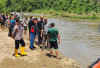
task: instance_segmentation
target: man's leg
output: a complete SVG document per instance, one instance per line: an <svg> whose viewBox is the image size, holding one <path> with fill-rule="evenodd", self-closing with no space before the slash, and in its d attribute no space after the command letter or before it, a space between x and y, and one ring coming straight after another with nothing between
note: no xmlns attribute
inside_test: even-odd
<svg viewBox="0 0 100 68"><path fill-rule="evenodd" d="M59 55L59 53L57 49L56 52L56 57L57 59L60 58Z"/></svg>
<svg viewBox="0 0 100 68"><path fill-rule="evenodd" d="M53 50L51 48L50 51L51 57L53 57Z"/></svg>
<svg viewBox="0 0 100 68"><path fill-rule="evenodd" d="M9 35L11 38L12 34L12 28L9 28Z"/></svg>
<svg viewBox="0 0 100 68"><path fill-rule="evenodd" d="M34 48L34 41L35 35L32 33L30 33L30 47L31 49Z"/></svg>
<svg viewBox="0 0 100 68"><path fill-rule="evenodd" d="M29 41L30 39L30 29L29 31Z"/></svg>
<svg viewBox="0 0 100 68"><path fill-rule="evenodd" d="M18 55L18 54L19 42L20 44L19 40L15 40L15 57L20 57L20 55Z"/></svg>
<svg viewBox="0 0 100 68"><path fill-rule="evenodd" d="M49 43L47 39L47 34L45 37L47 44L47 50L51 49L50 48L50 47Z"/></svg>
<svg viewBox="0 0 100 68"><path fill-rule="evenodd" d="M20 44L22 45L21 50L21 54L22 56L26 56L28 54L26 53L25 52L25 43L23 39L21 39Z"/></svg>
<svg viewBox="0 0 100 68"><path fill-rule="evenodd" d="M58 49L58 43L59 42L55 41L53 43L56 54L56 58L59 59L60 59Z"/></svg>
<svg viewBox="0 0 100 68"><path fill-rule="evenodd" d="M41 43L41 35L40 37L41 33L39 31L38 36L38 40L39 46Z"/></svg>
<svg viewBox="0 0 100 68"><path fill-rule="evenodd" d="M50 52L52 58L53 56L53 42L50 42Z"/></svg>
<svg viewBox="0 0 100 68"><path fill-rule="evenodd" d="M45 47L45 36L43 36L42 44L42 48L44 51Z"/></svg>
<svg viewBox="0 0 100 68"><path fill-rule="evenodd" d="M10 28L9 26L9 31L8 36L10 36Z"/></svg>

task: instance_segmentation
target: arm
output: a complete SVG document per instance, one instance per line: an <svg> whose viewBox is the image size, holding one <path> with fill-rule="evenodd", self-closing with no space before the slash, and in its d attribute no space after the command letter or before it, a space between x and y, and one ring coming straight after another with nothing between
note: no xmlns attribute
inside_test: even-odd
<svg viewBox="0 0 100 68"><path fill-rule="evenodd" d="M28 23L28 30L30 27L30 20Z"/></svg>
<svg viewBox="0 0 100 68"><path fill-rule="evenodd" d="M13 32L12 33L12 37L13 39L16 33L17 28L14 28Z"/></svg>
<svg viewBox="0 0 100 68"><path fill-rule="evenodd" d="M42 25L41 33L41 37L42 37L43 31L43 23Z"/></svg>
<svg viewBox="0 0 100 68"><path fill-rule="evenodd" d="M60 45L60 35L58 33L58 37L59 43Z"/></svg>
<svg viewBox="0 0 100 68"><path fill-rule="evenodd" d="M43 33L43 28L41 31L41 38Z"/></svg>

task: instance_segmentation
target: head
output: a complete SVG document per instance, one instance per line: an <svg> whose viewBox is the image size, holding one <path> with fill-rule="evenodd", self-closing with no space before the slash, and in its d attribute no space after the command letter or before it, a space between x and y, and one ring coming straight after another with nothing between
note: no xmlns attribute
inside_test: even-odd
<svg viewBox="0 0 100 68"><path fill-rule="evenodd" d="M38 20L39 19L35 18L33 20L35 25L38 21Z"/></svg>
<svg viewBox="0 0 100 68"><path fill-rule="evenodd" d="M48 19L46 17L44 20L46 24Z"/></svg>
<svg viewBox="0 0 100 68"><path fill-rule="evenodd" d="M31 15L30 20L32 20L32 16Z"/></svg>
<svg viewBox="0 0 100 68"><path fill-rule="evenodd" d="M51 28L54 27L55 27L55 23L51 23Z"/></svg>
<svg viewBox="0 0 100 68"><path fill-rule="evenodd" d="M16 20L16 25L20 25L20 21L18 20Z"/></svg>
<svg viewBox="0 0 100 68"><path fill-rule="evenodd" d="M11 17L8 18L11 20Z"/></svg>
<svg viewBox="0 0 100 68"><path fill-rule="evenodd" d="M27 17L25 17L25 20L27 20Z"/></svg>
<svg viewBox="0 0 100 68"><path fill-rule="evenodd" d="M40 19L40 21L43 21L43 16L41 14Z"/></svg>

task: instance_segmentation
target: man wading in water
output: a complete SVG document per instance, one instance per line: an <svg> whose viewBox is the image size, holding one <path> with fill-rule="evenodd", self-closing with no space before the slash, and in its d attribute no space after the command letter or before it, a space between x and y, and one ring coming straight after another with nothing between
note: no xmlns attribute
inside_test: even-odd
<svg viewBox="0 0 100 68"><path fill-rule="evenodd" d="M25 52L25 43L22 37L22 34L23 28L20 24L20 21L18 20L16 20L16 24L13 31L12 36L15 40L15 57L20 57L20 55L18 55L19 42L22 46L21 49L21 54L22 56L26 56L28 54L26 53Z"/></svg>
<svg viewBox="0 0 100 68"><path fill-rule="evenodd" d="M57 37L59 41L59 45L60 43L60 36L57 28L55 28L55 24L53 23L51 23L51 27L48 31L48 40L50 43L50 49L51 57L53 57L53 47L55 49L56 53L56 58L59 59L60 59L59 55L58 54L58 48Z"/></svg>

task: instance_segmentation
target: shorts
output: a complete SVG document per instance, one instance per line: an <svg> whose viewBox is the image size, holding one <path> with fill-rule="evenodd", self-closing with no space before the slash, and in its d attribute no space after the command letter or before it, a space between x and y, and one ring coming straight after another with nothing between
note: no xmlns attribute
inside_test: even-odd
<svg viewBox="0 0 100 68"><path fill-rule="evenodd" d="M9 32L8 36L12 37L12 34L13 28L9 28Z"/></svg>
<svg viewBox="0 0 100 68"><path fill-rule="evenodd" d="M58 49L58 42L56 41L50 41L50 49L54 49L52 48L57 49Z"/></svg>
<svg viewBox="0 0 100 68"><path fill-rule="evenodd" d="M24 30L27 30L27 26L26 27L25 25Z"/></svg>

